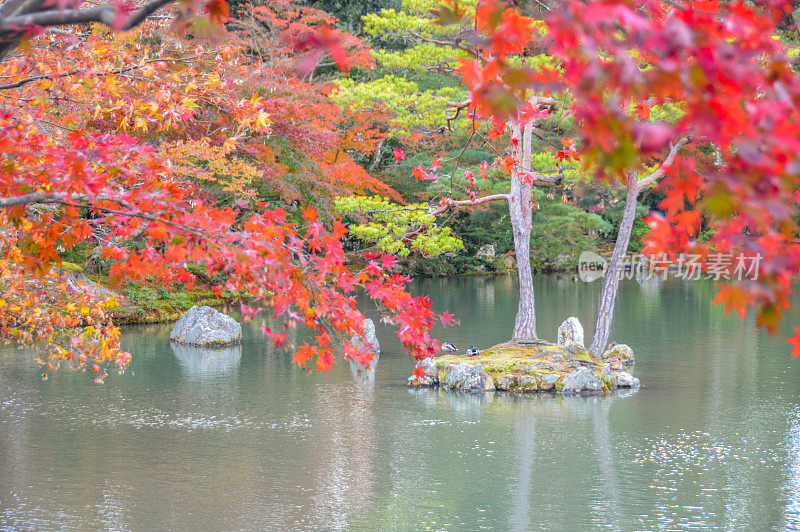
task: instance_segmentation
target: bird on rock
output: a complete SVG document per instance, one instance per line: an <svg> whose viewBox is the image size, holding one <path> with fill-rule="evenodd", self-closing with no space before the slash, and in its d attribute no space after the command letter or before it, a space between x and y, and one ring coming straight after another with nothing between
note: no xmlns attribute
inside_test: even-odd
<svg viewBox="0 0 800 532"><path fill-rule="evenodd" d="M480 350L474 346L470 345L467 350L466 352L466 356L476 356L480 354Z"/></svg>

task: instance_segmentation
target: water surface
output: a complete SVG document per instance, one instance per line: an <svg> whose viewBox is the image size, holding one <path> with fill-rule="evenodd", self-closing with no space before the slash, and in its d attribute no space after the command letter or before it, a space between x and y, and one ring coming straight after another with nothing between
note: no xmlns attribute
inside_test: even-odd
<svg viewBox="0 0 800 532"><path fill-rule="evenodd" d="M371 382L355 375L348 363L340 363L326 376L306 373L290 365L287 354L269 347L254 326L246 326L242 348L199 358L168 345L169 325L125 328L122 344L135 355L130 373L97 386L80 374L62 371L43 383L29 353L0 348L0 529L354 529L367 530L448 529L581 530L595 527L615 530L748 529L800 530L800 360L790 359L784 339L754 332L753 319L742 322L709 305L715 291L707 282L623 282L612 339L632 345L638 357L635 372L645 385L638 392L597 397L518 396L502 393L475 395L408 388L403 384L413 365L386 327L377 331L383 348ZM421 281L414 289L429 294L437 311L454 311L461 325L435 332L464 349L469 343L483 348L508 339L517 303L515 281L501 277ZM542 276L536 280L539 336L553 341L560 321L574 314L588 327L595 314L600 286ZM784 329L800 321L795 310Z"/></svg>

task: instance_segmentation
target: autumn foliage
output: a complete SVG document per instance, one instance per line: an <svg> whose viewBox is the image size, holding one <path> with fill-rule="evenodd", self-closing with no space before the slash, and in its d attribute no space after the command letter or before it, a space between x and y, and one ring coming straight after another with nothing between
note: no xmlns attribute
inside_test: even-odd
<svg viewBox="0 0 800 532"><path fill-rule="evenodd" d="M61 252L83 243L93 243L100 258L110 264L112 288L124 281L138 280L192 286L191 266L225 281L220 286L240 295L245 319L265 311L280 319L280 330L263 330L277 346L287 346L287 328L303 326L315 333L315 342L297 349L292 360L327 372L339 353L366 363L372 355L340 341L361 332L363 317L354 304L357 293L366 293L398 327L400 342L417 357L430 356L438 347L428 332L435 318L427 299L411 296L404 288L407 279L392 273L392 258L370 261L361 271L347 271L341 242L346 228L331 219L332 197L343 192L397 194L353 162L352 154L372 151L382 136L370 117L348 113L326 99L327 87L296 77L294 70L264 63L243 50L248 44L233 34L186 40L169 36L161 22L151 22L124 34L96 26L67 33L45 33L0 64L3 100L0 115L1 236L0 334L21 344L39 343L45 346L40 361L46 373L64 364L83 370L102 381L109 366L123 371L132 357L119 349L118 332L109 317L121 302L61 269ZM297 204L311 205L301 210L290 207Z"/></svg>
<svg viewBox="0 0 800 532"><path fill-rule="evenodd" d="M717 302L743 316L747 307L755 307L758 325L774 333L788 306L792 278L800 269L800 248L796 241L800 176L798 172L800 81L786 49L776 34L776 25L791 9L789 2L687 2L565 1L541 23L525 17L502 1L480 1L476 14L476 25L487 37L480 58L462 60L460 71L471 90L473 104L481 115L496 121L530 106L526 96L531 89L545 95L567 92L581 135L579 156L599 181L616 181L628 171L644 168L648 161L685 136L693 139L694 150L679 155L659 187L666 193L662 214L653 214L645 253L665 253L674 259L682 252L707 257L713 253L761 257L764 266L758 278L721 284ZM539 47L557 59L554 67L529 68L512 59L514 55ZM678 104L683 114L677 123L654 122L649 116L650 108L667 103ZM697 238L702 221L714 232L710 240L701 243ZM794 355L800 355L797 335L793 336ZM450 3L450 16L457 16L457 4Z"/></svg>
<svg viewBox="0 0 800 532"><path fill-rule="evenodd" d="M224 280L223 287L240 294L245 319L266 311L281 318L286 327L305 326L316 339L294 350L293 362L327 372L338 354L364 362L371 356L340 341L361 332L362 315L355 306L355 295L365 292L398 327L400 342L418 358L432 355L439 347L428 333L436 318L427 299L410 296L391 256L374 256L361 271L348 271L341 242L347 229L334 219L333 198L342 193L375 194L401 200L398 194L358 165L355 158L373 153L387 135L382 113L351 111L332 102L325 73L374 66L366 42L335 28L335 19L315 9L283 0L241 8L240 18L230 22L226 2L207 3L205 26L179 15L177 25L154 19L124 33L99 25L70 27L67 32L26 31L22 46L0 63L0 291L0 335L21 344L44 343L44 374L64 363L103 379L109 366L124 370L131 357L119 349L118 333L110 317L119 301L77 282L62 266L62 252L90 242L109 265L112 282L140 279L192 285L191 265ZM651 216L648 253L709 255L715 252L763 257L760 277L722 284L716 301L741 314L755 307L759 326L775 331L789 304L792 277L800 268L800 249L795 241L800 167L800 81L775 30L789 2L759 2L564 1L543 20L530 19L507 1L480 0L474 12L475 46L457 68L470 92L465 113L501 132L512 115L520 127L543 116L529 95L564 95L581 134L577 141L563 137L559 160L580 160L599 182L616 182L630 170L640 170L681 138L691 138L693 148L680 154L665 172L663 213ZM467 13L454 1L445 1L434 12L441 25L462 20ZM666 103L678 105L682 115L673 123L653 121L650 110ZM535 68L518 59L544 49L555 61ZM286 345L286 330L263 329L276 345ZM436 168L418 168L416 178L434 180ZM709 241L696 238L703 223L714 231ZM519 162L506 155L497 164L507 170ZM790 340L800 355L800 329Z"/></svg>

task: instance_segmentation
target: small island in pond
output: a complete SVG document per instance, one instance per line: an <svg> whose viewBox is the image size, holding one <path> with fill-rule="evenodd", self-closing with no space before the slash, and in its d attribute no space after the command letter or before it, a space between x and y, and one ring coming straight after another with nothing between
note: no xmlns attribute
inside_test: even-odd
<svg viewBox="0 0 800 532"><path fill-rule="evenodd" d="M638 388L641 382L629 372L634 361L632 348L623 344L615 345L606 351L599 360L593 358L585 348L576 344L558 345L542 341L534 344L503 343L487 349L475 356L452 354L422 360L417 365L426 373L424 378L413 376L409 378L409 386L441 387L475 393L496 390L527 393L546 392L569 394L600 394L620 388Z"/></svg>

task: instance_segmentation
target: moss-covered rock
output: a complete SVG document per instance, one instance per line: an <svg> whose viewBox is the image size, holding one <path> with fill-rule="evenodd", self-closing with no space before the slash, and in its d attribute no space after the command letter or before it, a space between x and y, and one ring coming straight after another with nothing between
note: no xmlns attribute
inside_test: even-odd
<svg viewBox="0 0 800 532"><path fill-rule="evenodd" d="M603 353L602 360L607 360L615 358L625 364L630 364L634 363L634 354L632 348L625 344L615 344Z"/></svg>
<svg viewBox="0 0 800 532"><path fill-rule="evenodd" d="M500 344L484 350L476 356L449 354L425 362L426 378L416 382L409 378L409 384L439 386L460 390L477 391L495 389L512 392L523 392L598 393L622 387L637 387L640 381L628 373L620 371L621 363L617 360L604 364L593 358L589 352L574 345L565 346L541 342L534 345L520 345L512 343ZM470 380L463 378L467 373L475 378Z"/></svg>

